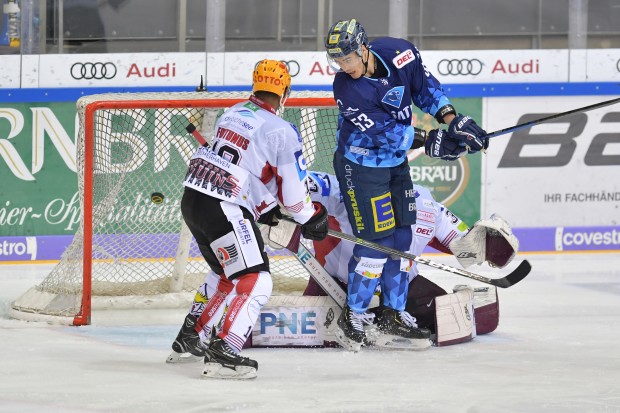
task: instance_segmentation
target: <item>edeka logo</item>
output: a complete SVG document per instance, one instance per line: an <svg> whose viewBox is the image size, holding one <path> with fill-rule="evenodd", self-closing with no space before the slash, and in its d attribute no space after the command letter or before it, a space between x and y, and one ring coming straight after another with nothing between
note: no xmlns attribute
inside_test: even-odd
<svg viewBox="0 0 620 413"><path fill-rule="evenodd" d="M464 192L470 180L470 160L466 157L459 158L456 162L447 162L425 156L418 156L410 160L410 174L414 183L431 188L433 196L437 201L449 206L455 202ZM467 191L473 191L472 187Z"/></svg>
<svg viewBox="0 0 620 413"><path fill-rule="evenodd" d="M29 257L30 260L36 260L37 256L37 241L36 237L23 237L21 240L20 237L11 237L10 241L6 239L0 239L0 261L23 261Z"/></svg>
<svg viewBox="0 0 620 413"><path fill-rule="evenodd" d="M616 227L590 227L566 228L560 227L556 229L556 250L616 250L620 249L620 228Z"/></svg>
<svg viewBox="0 0 620 413"><path fill-rule="evenodd" d="M260 318L260 328L261 334L278 335L313 335L317 333L316 324L317 313L312 310L302 309L297 310L293 309L283 309L278 313L262 312Z"/></svg>

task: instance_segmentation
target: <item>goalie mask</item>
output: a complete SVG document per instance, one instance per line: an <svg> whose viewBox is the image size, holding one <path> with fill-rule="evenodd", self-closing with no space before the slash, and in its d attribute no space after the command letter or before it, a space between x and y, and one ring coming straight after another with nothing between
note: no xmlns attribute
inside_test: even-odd
<svg viewBox="0 0 620 413"><path fill-rule="evenodd" d="M286 64L280 61L265 59L257 63L253 73L253 93L260 91L269 92L275 94L281 98L283 104L290 94L291 82L291 77L288 71Z"/></svg>
<svg viewBox="0 0 620 413"><path fill-rule="evenodd" d="M519 242L512 232L510 227L506 221L497 214L493 214L489 219L479 221L475 223L471 230L463 237L450 243L449 248L462 266L466 268L474 264L481 264L486 261L492 267L502 268L510 263L518 251L519 247Z"/></svg>

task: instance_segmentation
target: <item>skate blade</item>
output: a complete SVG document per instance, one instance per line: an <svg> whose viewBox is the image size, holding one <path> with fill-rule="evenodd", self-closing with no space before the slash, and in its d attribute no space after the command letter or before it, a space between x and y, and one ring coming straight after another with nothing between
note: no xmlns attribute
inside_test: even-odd
<svg viewBox="0 0 620 413"><path fill-rule="evenodd" d="M431 339L413 339L400 337L398 336L382 334L378 334L374 343L374 347L381 350L395 350L418 351L422 351L428 349L432 344Z"/></svg>
<svg viewBox="0 0 620 413"><path fill-rule="evenodd" d="M166 363L173 364L195 363L196 362L203 361L204 357L196 356L189 353L177 353L172 351L166 360Z"/></svg>
<svg viewBox="0 0 620 413"><path fill-rule="evenodd" d="M238 380L253 379L257 377L257 371L255 368L247 366L237 366L233 369L225 367L218 363L214 362L205 363L205 368L201 374L201 378L210 378L225 379Z"/></svg>
<svg viewBox="0 0 620 413"><path fill-rule="evenodd" d="M344 348L349 351L355 352L359 352L361 350L362 344L354 341L345 336L341 330L334 331L334 337L338 343Z"/></svg>

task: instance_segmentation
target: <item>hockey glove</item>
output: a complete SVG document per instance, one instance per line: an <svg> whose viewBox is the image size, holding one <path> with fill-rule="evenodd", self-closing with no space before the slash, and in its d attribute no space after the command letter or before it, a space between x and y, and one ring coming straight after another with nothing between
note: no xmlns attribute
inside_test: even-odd
<svg viewBox="0 0 620 413"><path fill-rule="evenodd" d="M424 144L425 148L425 152L428 156L445 160L456 160L462 155L467 152L467 148L462 144L460 140L450 138L447 131L442 129L435 129L430 131Z"/></svg>
<svg viewBox="0 0 620 413"><path fill-rule="evenodd" d="M462 142L468 149L468 153L475 153L483 149L487 149L489 145L489 138L484 138L487 134L483 129L479 127L473 119L469 116L464 116L460 114L451 121L447 132L449 137L455 140Z"/></svg>
<svg viewBox="0 0 620 413"><path fill-rule="evenodd" d="M282 217L282 214L278 205L275 207L263 214L258 218L257 222L271 227L278 225L279 221Z"/></svg>
<svg viewBox="0 0 620 413"><path fill-rule="evenodd" d="M417 149L423 146L426 138L426 131L422 129L416 128L412 126L408 126L405 130L403 142L399 149L408 150Z"/></svg>
<svg viewBox="0 0 620 413"><path fill-rule="evenodd" d="M319 241L325 239L328 233L328 215L324 206L318 202L313 202L315 209L315 213L306 223L301 225L302 234L304 238L311 240L315 240Z"/></svg>

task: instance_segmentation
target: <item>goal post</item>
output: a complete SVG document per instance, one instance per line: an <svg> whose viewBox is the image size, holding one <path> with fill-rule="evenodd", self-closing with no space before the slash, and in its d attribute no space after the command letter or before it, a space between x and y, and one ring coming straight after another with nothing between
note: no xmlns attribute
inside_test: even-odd
<svg viewBox="0 0 620 413"><path fill-rule="evenodd" d="M81 210L81 221L73 240L49 275L38 285L29 290L11 304L10 315L15 318L46 321L59 324L80 325L90 324L92 308L136 308L189 307L194 293L209 270L181 216L180 203L183 190L182 183L190 157L199 144L185 128L191 121L207 139L212 138L215 120L227 108L248 98L250 92L183 92L179 93L117 93L86 96L79 99L77 105L79 128L76 138L78 191ZM333 96L327 92L294 92L287 101L282 116L297 127L303 140L304 152L310 169L331 172L338 112ZM274 295L301 295L309 274L292 255L267 248L274 282Z"/></svg>

